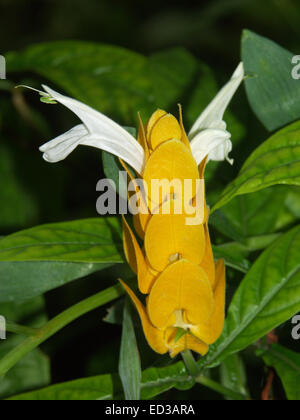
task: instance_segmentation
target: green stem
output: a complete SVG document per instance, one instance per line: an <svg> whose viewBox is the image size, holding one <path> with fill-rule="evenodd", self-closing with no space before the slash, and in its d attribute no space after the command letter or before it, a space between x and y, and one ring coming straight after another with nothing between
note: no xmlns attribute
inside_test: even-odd
<svg viewBox="0 0 300 420"><path fill-rule="evenodd" d="M196 378L199 374L200 370L195 360L191 351L189 350L187 350L181 353L181 354L187 369L192 377Z"/></svg>
<svg viewBox="0 0 300 420"><path fill-rule="evenodd" d="M20 360L31 351L36 348L59 331L69 324L83 315L95 309L116 299L124 294L124 290L121 285L117 284L117 285L107 289L73 306L57 316L46 324L42 328L37 330L34 336L29 337L25 341L15 348L0 360L0 377L5 374Z"/></svg>
<svg viewBox="0 0 300 420"><path fill-rule="evenodd" d="M233 400L246 400L248 399L245 395L241 394L223 386L220 384L202 375L201 375L196 378L196 382L213 390L220 394L224 395L232 399Z"/></svg>
<svg viewBox="0 0 300 420"><path fill-rule="evenodd" d="M38 330L34 328L32 328L25 326L19 325L9 321L6 324L6 331L9 332L27 336L32 336L36 335Z"/></svg>

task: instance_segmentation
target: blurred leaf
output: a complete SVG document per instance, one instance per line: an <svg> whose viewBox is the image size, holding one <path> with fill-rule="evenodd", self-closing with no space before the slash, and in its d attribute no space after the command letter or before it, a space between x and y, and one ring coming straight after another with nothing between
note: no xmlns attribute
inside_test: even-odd
<svg viewBox="0 0 300 420"><path fill-rule="evenodd" d="M237 392L243 395L248 395L247 386L247 378L246 369L244 363L242 359L237 353L226 358L221 365L220 370L221 377L221 381L222 385L229 389Z"/></svg>
<svg viewBox="0 0 300 420"><path fill-rule="evenodd" d="M40 296L33 299L19 302L9 302L0 304L0 314L2 315L9 321L17 323L25 324L29 326L38 328L45 324L48 318L45 313L45 302L44 297Z"/></svg>
<svg viewBox="0 0 300 420"><path fill-rule="evenodd" d="M14 400L108 400L115 399L120 396L120 385L117 378L113 375L103 375L98 377L86 378L53 386L29 393L13 397ZM177 383L187 381L187 373L182 362L177 363L163 368L151 368L143 372L142 379L142 391L141 398L144 400L150 399L174 387Z"/></svg>
<svg viewBox="0 0 300 420"><path fill-rule="evenodd" d="M210 224L221 233L227 237L239 242L243 241L243 236L237 229L231 219L232 217L230 213L230 212L227 212L227 216L223 210L222 208L222 210L218 209L218 210L212 213L209 220ZM228 218L228 214L229 213L229 216Z"/></svg>
<svg viewBox="0 0 300 420"><path fill-rule="evenodd" d="M276 186L247 195L238 196L226 205L222 210L223 215L226 222L227 228L221 231L225 236L229 229L235 232L240 242L243 242L250 237L263 235L274 232L276 228L276 224L281 212L285 206L285 202L288 192L289 192L288 187L280 186ZM231 236L232 240L237 238ZM217 212L215 212L212 217L212 219Z"/></svg>
<svg viewBox="0 0 300 420"><path fill-rule="evenodd" d="M284 207L281 211L278 217L276 225L276 231L285 228L285 227L294 223L300 219L300 188L291 186L292 187L288 187L288 192L284 203Z"/></svg>
<svg viewBox="0 0 300 420"><path fill-rule="evenodd" d="M5 398L18 393L25 392L48 385L51 381L50 370L50 361L40 350L36 349L25 357L3 377L0 380L0 398ZM0 304L0 315L4 316L9 321L20 323L25 323L29 326L39 327L47 321L47 317L45 314L45 303L43 297L39 297L32 300L22 303L17 304L13 303ZM23 341L23 337L9 335L7 341L1 341L0 350L0 358L5 355L17 346Z"/></svg>
<svg viewBox="0 0 300 420"><path fill-rule="evenodd" d="M6 237L0 241L0 302L28 299L94 272L122 262L122 244L120 226L117 218L100 218L39 226Z"/></svg>
<svg viewBox="0 0 300 420"><path fill-rule="evenodd" d="M197 70L197 61L186 51L179 48L156 54L149 58L119 47L86 42L68 41L57 42L35 45L20 53L13 52L6 55L8 72L31 71L38 73L59 86L69 94L106 114L119 118L124 122L131 124L136 121L137 112L141 111L144 116L149 117L157 107L168 108L177 103L191 83L192 78Z"/></svg>
<svg viewBox="0 0 300 420"><path fill-rule="evenodd" d="M31 391L29 390L42 387L49 384L51 380L50 371L50 364L48 359L39 349L35 349L24 357L17 365L6 374L4 378L0 378L0 398L4 398L22 392ZM22 342L23 338L18 336L14 336L1 343L0 352L0 358L12 350Z"/></svg>
<svg viewBox="0 0 300 420"><path fill-rule="evenodd" d="M109 400L113 398L114 384L114 379L112 375L106 374L98 377L86 378L53 386L21 395L11 398L13 400L48 400L52 401L67 400L85 401L86 400Z"/></svg>
<svg viewBox="0 0 300 420"><path fill-rule="evenodd" d="M15 171L15 167L12 156L8 148L1 144L0 147L0 199L1 203L0 210L0 229L19 228L32 222L36 219L38 211L36 202L29 191L27 191L17 177Z"/></svg>
<svg viewBox="0 0 300 420"><path fill-rule="evenodd" d="M225 205L236 196L255 192L277 184L300 185L300 122L296 122L280 131L274 135L257 148L253 154L248 158L237 178L227 187L219 200L214 207L215 210Z"/></svg>
<svg viewBox="0 0 300 420"><path fill-rule="evenodd" d="M226 265L246 274L250 268L251 264L246 258L248 256L249 252L245 247L237 243L223 244L225 245L214 246L213 249L215 259L221 259L221 258L225 259Z"/></svg>
<svg viewBox="0 0 300 420"><path fill-rule="evenodd" d="M300 374L300 357L299 353L294 352L281 346L277 344L273 344L269 349L264 352L262 356L264 360L267 365L274 368L281 379L286 393L289 400L300 400L300 390L299 386Z"/></svg>
<svg viewBox="0 0 300 420"><path fill-rule="evenodd" d="M149 67L154 96L156 98L155 103L156 107L165 109L170 111L169 107L174 107L184 99L185 94L190 93L190 90L193 85L195 77L202 73L203 65L198 63L196 59L186 50L178 47L167 50L161 51L150 56L149 61ZM156 109L152 109L148 116L149 118ZM198 109L199 114L202 110Z"/></svg>
<svg viewBox="0 0 300 420"><path fill-rule="evenodd" d="M131 316L131 307L128 298L126 298L123 314L123 323L121 344L119 366L119 374L121 379L126 400L139 400L141 391L141 362L137 344L135 334L133 322Z"/></svg>
<svg viewBox="0 0 300 420"><path fill-rule="evenodd" d="M242 43L242 59L244 63L246 74L250 76L246 81L246 88L250 104L254 112L270 132L277 129L300 118L300 105L299 101L300 89L299 80L295 80L292 76L292 69L297 64L292 64L293 54L272 41L247 30L243 32Z"/></svg>
<svg viewBox="0 0 300 420"><path fill-rule="evenodd" d="M201 360L201 366L208 366L213 367L230 355L244 349L263 336L290 318L300 310L300 261L299 257L300 241L300 227L298 226L282 236L260 256L241 283L230 305L223 334L216 344L212 346L207 356Z"/></svg>

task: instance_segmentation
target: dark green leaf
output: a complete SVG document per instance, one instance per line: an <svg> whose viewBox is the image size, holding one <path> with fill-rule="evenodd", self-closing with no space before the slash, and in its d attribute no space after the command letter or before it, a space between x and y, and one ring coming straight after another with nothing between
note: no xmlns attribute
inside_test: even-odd
<svg viewBox="0 0 300 420"><path fill-rule="evenodd" d="M67 400L83 401L88 400L108 400L113 399L114 383L114 377L110 374L99 376L98 377L86 378L53 386L21 395L11 398L12 400L48 400L52 401Z"/></svg>
<svg viewBox="0 0 300 420"><path fill-rule="evenodd" d="M98 218L40 226L8 236L0 241L0 302L28 299L64 284L115 264L123 262L122 245L120 226L117 218Z"/></svg>
<svg viewBox="0 0 300 420"><path fill-rule="evenodd" d="M131 315L131 308L129 300L127 298L125 303L123 315L123 323L121 344L119 366L119 374L121 379L126 400L140 400L141 384L141 362L136 340L133 321Z"/></svg>
<svg viewBox="0 0 300 420"><path fill-rule="evenodd" d="M248 393L247 388L247 378L246 369L242 359L237 353L226 358L221 365L220 369L221 377L221 382L223 386L234 391L247 396Z"/></svg>
<svg viewBox="0 0 300 420"><path fill-rule="evenodd" d="M300 105L299 101L300 89L299 80L295 80L292 76L292 71L297 63L293 64L292 59L294 55L272 41L247 30L244 32L242 40L242 59L244 63L246 74L250 76L246 81L246 88L250 104L253 110L264 125L271 131L279 128L300 118Z"/></svg>
<svg viewBox="0 0 300 420"><path fill-rule="evenodd" d="M19 228L35 220L38 212L37 204L34 198L30 192L26 190L22 184L18 179L15 172L16 170L11 153L4 145L0 145L0 187L1 195L0 218L0 229Z"/></svg>
<svg viewBox="0 0 300 420"><path fill-rule="evenodd" d="M247 160L237 178L227 187L219 200L214 207L215 210L225 205L236 196L256 192L277 184L295 185L300 186L300 122L296 122L280 131L262 144L256 150Z"/></svg>
<svg viewBox="0 0 300 420"><path fill-rule="evenodd" d="M12 395L48 385L51 381L49 360L39 349L35 349L24 357L20 362L3 377L0 380L0 398L5 398ZM23 338L18 336L14 336L1 343L0 352L0 358L12 350L22 342Z"/></svg>
<svg viewBox="0 0 300 420"><path fill-rule="evenodd" d="M252 267L240 285L230 305L223 333L218 342L212 346L210 351L206 357L202 359L201 366L214 366L231 354L235 353L247 347L300 311L300 261L299 257L300 239L300 227L298 226L282 236L263 253Z"/></svg>
<svg viewBox="0 0 300 420"><path fill-rule="evenodd" d="M280 215L284 208L287 195L289 191L289 187L281 186L276 186L264 190L249 194L239 196L234 199L223 208L222 211L227 222L227 226L230 226L239 236L239 242L245 243L246 240L251 237L260 236L274 232ZM226 234L224 229L222 233ZM233 239L238 240L236 238L230 237Z"/></svg>
<svg viewBox="0 0 300 420"><path fill-rule="evenodd" d="M35 45L20 53L11 53L6 55L8 72L23 71L32 71L41 75L62 88L70 95L107 114L119 118L128 124L136 123L137 117L137 112L140 111L144 117L148 117L159 107L168 109L179 101L190 84L198 69L197 61L186 51L179 48L156 54L148 59L141 55L119 47L85 42L67 41Z"/></svg>
<svg viewBox="0 0 300 420"><path fill-rule="evenodd" d="M219 259L224 258L227 266L228 266L244 273L247 273L251 265L249 261L245 258L249 255L249 250L242 245L238 243L223 244L225 245L214 246L213 249L215 259Z"/></svg>
<svg viewBox="0 0 300 420"><path fill-rule="evenodd" d="M281 379L288 398L290 400L300 400L300 390L299 386L300 376L300 357L299 353L294 352L281 346L277 344L273 344L269 349L264 352L263 357L264 360L267 365L274 368Z"/></svg>
<svg viewBox="0 0 300 420"><path fill-rule="evenodd" d="M119 397L120 385L117 378L112 375L103 375L97 377L87 378L52 386L47 388L14 397L15 400L105 400L109 400ZM142 379L142 387L141 398L144 400L150 399L172 388L177 384L186 382L188 378L186 370L182 362L177 363L164 368L151 368L143 372Z"/></svg>
<svg viewBox="0 0 300 420"><path fill-rule="evenodd" d="M50 361L40 350L36 349L26 356L3 377L0 380L0 398L5 398L17 393L26 392L36 388L47 386L50 382ZM21 323L26 323L26 325L34 327L39 327L47 321L47 317L45 314L45 303L43 297L39 297L24 303L12 303L0 304L0 315L5 316L6 320ZM24 337L14 336L8 334L7 340L1 341L0 350L0 358L12 350L24 340Z"/></svg>

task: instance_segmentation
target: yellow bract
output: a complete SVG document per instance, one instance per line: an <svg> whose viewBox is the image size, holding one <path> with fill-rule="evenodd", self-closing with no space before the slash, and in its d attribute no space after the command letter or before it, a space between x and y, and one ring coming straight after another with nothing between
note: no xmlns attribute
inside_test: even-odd
<svg viewBox="0 0 300 420"><path fill-rule="evenodd" d="M197 190L197 186L196 181L200 179L197 165L190 150L179 140L171 140L164 143L153 152L146 164L143 178L148 191L149 203L150 210L155 210L155 208L163 203L168 198L164 193L157 194L158 191L157 186L159 180L163 188L164 181L166 181L173 184L176 192L176 185L184 185L184 180L189 180L193 183L192 188L191 199L196 196Z"/></svg>
<svg viewBox="0 0 300 420"><path fill-rule="evenodd" d="M150 135L149 140L152 150L154 150L163 143L169 140L176 139L181 141L182 135L182 131L180 126L176 118L170 114L167 114L159 119L152 129Z"/></svg>
<svg viewBox="0 0 300 420"><path fill-rule="evenodd" d="M205 253L205 235L203 226L186 226L186 214L157 214L152 217L147 226L145 238L145 248L147 256L152 267L158 271L163 271L170 263L170 258L175 254L179 254L179 256L196 264L200 264Z"/></svg>
<svg viewBox="0 0 300 420"><path fill-rule="evenodd" d="M141 120L138 139L145 151L146 160L143 177L148 193L146 197L138 195L139 204L143 203L143 211L133 217L134 230L145 243L142 248L124 217L123 224L123 233L124 251L128 262L138 278L138 289L146 296L144 305L126 284L122 283L139 312L146 338L153 350L161 354L169 352L172 357L185 350L190 349L202 355L207 353L210 345L217 340L223 329L225 314L225 265L223 260L214 262L208 226L209 210L205 198L204 186L199 199L199 181L204 179L204 174L207 158L198 166L192 154L188 139L183 126L182 111L180 106L180 117L178 122L175 117L161 110L155 111L145 128ZM187 223L189 215L185 206L187 202L191 205L200 207L200 215L194 224ZM137 193L140 191L130 171L125 167ZM167 180L172 189L164 191L164 184ZM158 190L153 187L153 181L158 182L160 186ZM187 331L182 337L178 336L178 331ZM190 181L189 185L185 183L186 179Z"/></svg>

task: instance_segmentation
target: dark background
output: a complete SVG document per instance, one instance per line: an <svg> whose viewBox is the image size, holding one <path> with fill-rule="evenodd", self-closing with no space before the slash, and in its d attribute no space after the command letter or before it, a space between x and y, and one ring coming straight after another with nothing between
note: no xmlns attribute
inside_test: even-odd
<svg viewBox="0 0 300 420"><path fill-rule="evenodd" d="M163 1L152 0L151 2L135 0L63 0L0 0L0 52L22 48L34 43L48 41L74 39L94 41L122 46L145 54L167 47L180 45L187 48L208 63L217 63L219 67L230 66L238 60L241 31L245 28L251 29L280 43L293 50L298 48L297 40L300 34L299 19L300 15L299 0L237 0Z"/></svg>
<svg viewBox="0 0 300 420"><path fill-rule="evenodd" d="M165 48L175 46L185 47L197 57L210 66L222 80L230 75L240 59L240 42L242 30L246 28L270 38L297 54L300 50L300 5L298 0L209 0L193 1L89 0L0 0L0 54L4 55L9 51L22 49L32 44L57 40L84 40L121 46L147 55ZM99 154L83 149L59 165L49 165L42 161L38 146L58 133L65 131L72 126L73 116L67 111L58 114L48 108L45 115L47 138L42 138L41 134L31 128L18 113L8 93L0 91L0 147L8 154L9 170L0 155L0 204L6 211L6 218L0 221L0 237L20 229L44 223L96 216L95 207L96 197L95 186L102 173ZM53 383L85 376L117 371L118 355L115 349L119 346L121 327L107 325L100 322L106 310L99 310L70 325L42 348L51 357ZM76 282L46 295L47 313L50 318L72 304L107 286L117 275L114 271L109 270ZM246 354L254 396L258 397L265 380L264 369L250 356ZM5 191L5 178L8 172L14 177L13 190L19 189L23 200L12 203L10 191ZM195 388L193 393L168 394L166 398L200 398L199 389ZM146 366L155 362L153 354L147 355L147 346L143 348L143 359ZM202 398L217 398L216 394L201 390ZM39 109L38 99L29 99L29 106ZM282 396L281 387L278 381L278 397ZM258 129L264 132L260 124L256 122Z"/></svg>

